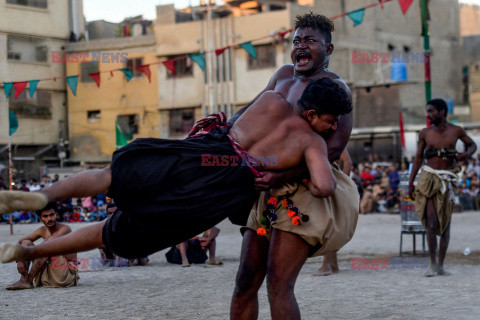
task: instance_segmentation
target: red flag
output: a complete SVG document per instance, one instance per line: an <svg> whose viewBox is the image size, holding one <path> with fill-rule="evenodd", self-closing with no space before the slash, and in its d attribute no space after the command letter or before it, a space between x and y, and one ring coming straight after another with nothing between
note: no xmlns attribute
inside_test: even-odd
<svg viewBox="0 0 480 320"><path fill-rule="evenodd" d="M220 49L216 49L215 52L215 53L217 56L221 54L227 49L229 48L228 46Z"/></svg>
<svg viewBox="0 0 480 320"><path fill-rule="evenodd" d="M20 95L22 91L23 91L27 84L26 80L25 82L15 82L14 81L13 86L15 89L15 99Z"/></svg>
<svg viewBox="0 0 480 320"><path fill-rule="evenodd" d="M150 84L151 81L151 75L149 67L149 65L139 65L141 66L137 66L136 69L137 69L146 75ZM172 61L173 63L173 60Z"/></svg>
<svg viewBox="0 0 480 320"><path fill-rule="evenodd" d="M382 11L384 8L384 6L383 1L385 0L378 0L380 4Z"/></svg>
<svg viewBox="0 0 480 320"><path fill-rule="evenodd" d="M401 110L399 113L399 127L400 139L403 150L405 151L405 135L404 131L403 116Z"/></svg>
<svg viewBox="0 0 480 320"><path fill-rule="evenodd" d="M100 87L100 72L97 72L93 73L88 73L88 74L94 81L97 85L97 87Z"/></svg>
<svg viewBox="0 0 480 320"><path fill-rule="evenodd" d="M282 41L284 41L286 34L290 33L292 30L287 30L285 31L279 32L278 34L280 37Z"/></svg>
<svg viewBox="0 0 480 320"><path fill-rule="evenodd" d="M405 15L411 5L413 1L414 0L398 0L399 3L402 11L404 15Z"/></svg>
<svg viewBox="0 0 480 320"><path fill-rule="evenodd" d="M170 60L164 61L163 63L167 69L168 69L173 73L171 74L175 75L175 67L174 60L172 59Z"/></svg>

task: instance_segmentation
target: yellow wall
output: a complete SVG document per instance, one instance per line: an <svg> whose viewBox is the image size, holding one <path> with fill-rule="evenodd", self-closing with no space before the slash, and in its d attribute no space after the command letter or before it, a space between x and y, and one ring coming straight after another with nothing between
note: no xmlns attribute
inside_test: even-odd
<svg viewBox="0 0 480 320"><path fill-rule="evenodd" d="M110 158L112 153L115 149L115 121L118 115L125 114L137 114L139 132L133 138L146 137L159 137L160 130L159 125L159 115L156 107L158 102L157 94L158 90L158 82L157 65L150 65L151 84L145 75L139 78L132 78L128 83L122 71L113 72L113 77L109 72L101 74L101 84L99 89L94 82L82 83L79 76L77 91L77 96L73 96L72 92L68 89L69 124L70 138L73 143L73 159L95 161L104 161ZM131 59L143 57L143 63L148 64L157 61L153 49L149 52L143 52L132 49L128 50L105 51L101 52L128 52L128 58ZM103 63L99 62L99 72L126 67L124 63ZM100 120L96 123L88 123L87 112L91 110L100 110ZM68 63L66 69L68 75L80 74L80 63ZM91 150L90 146L82 144L91 144L92 135L99 142L100 150ZM89 137L89 139L82 139L82 137Z"/></svg>

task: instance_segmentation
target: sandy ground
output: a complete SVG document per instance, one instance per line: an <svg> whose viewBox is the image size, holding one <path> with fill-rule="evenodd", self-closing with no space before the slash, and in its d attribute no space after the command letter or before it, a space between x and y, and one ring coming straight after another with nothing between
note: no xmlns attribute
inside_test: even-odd
<svg viewBox="0 0 480 320"><path fill-rule="evenodd" d="M382 215L374 214L361 216L354 239L339 252L341 274L325 277L315 277L311 275L320 267L321 257L309 259L299 275L296 286L296 293L303 319L479 319L480 310L479 297L480 275L480 212L455 213L453 217L450 246L446 263L447 269L453 272L453 276L427 278L423 276L425 259L420 256L416 256L417 267L409 270L406 259L403 264L392 264L392 258L399 257L400 215ZM0 319L215 319L228 320L230 301L239 260L241 237L237 228L227 221L219 225L221 232L218 239L218 256L225 264L219 267L200 265L184 268L166 263L163 251L152 255L150 266L100 270L81 270L79 287L54 289L42 288L13 292L2 289L19 278L14 264L0 265ZM387 269L352 269L352 257L391 259ZM14 225L15 236L9 236L9 225L0 225L0 242L13 242L40 225ZM265 286L259 292L260 308L260 319L270 319ZM408 235L404 237L404 250L412 250L412 237ZM98 257L97 250L79 254L80 259ZM462 253L467 246L472 250L467 257ZM83 224L72 224L74 230ZM416 245L421 249L420 236ZM413 259L410 253L403 256Z"/></svg>

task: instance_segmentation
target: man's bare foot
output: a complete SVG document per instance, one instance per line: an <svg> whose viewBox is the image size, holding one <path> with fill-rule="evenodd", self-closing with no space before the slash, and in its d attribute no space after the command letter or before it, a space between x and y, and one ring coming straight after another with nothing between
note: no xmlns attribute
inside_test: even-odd
<svg viewBox="0 0 480 320"><path fill-rule="evenodd" d="M435 265L431 265L427 271L425 275L427 277L432 277L438 275L438 265L434 264Z"/></svg>
<svg viewBox="0 0 480 320"><path fill-rule="evenodd" d="M437 274L443 276L448 276L452 275L452 273L448 271L445 270L443 266L439 266L438 269Z"/></svg>
<svg viewBox="0 0 480 320"><path fill-rule="evenodd" d="M189 267L192 266L188 263L185 264L184 262L182 265L182 267Z"/></svg>
<svg viewBox="0 0 480 320"><path fill-rule="evenodd" d="M333 268L329 266L324 266L322 265L317 271L315 274L312 275L317 276L328 276L334 274L339 273L339 271L338 267L334 268Z"/></svg>
<svg viewBox="0 0 480 320"><path fill-rule="evenodd" d="M48 203L48 199L46 195L42 193L36 192L10 191L0 191L0 214L5 213L9 213L20 210L39 210L45 207Z"/></svg>
<svg viewBox="0 0 480 320"><path fill-rule="evenodd" d="M19 290L28 289L32 289L34 288L33 284L23 280L20 280L6 287L6 290Z"/></svg>
<svg viewBox="0 0 480 320"><path fill-rule="evenodd" d="M222 261L218 261L214 259L211 259L207 261L207 264L210 265L217 265L215 266L223 265L223 262Z"/></svg>
<svg viewBox="0 0 480 320"><path fill-rule="evenodd" d="M0 246L0 262L4 263L8 263L14 261L22 261L26 260L27 255L27 251L28 249L24 247L19 244L3 244L1 245Z"/></svg>

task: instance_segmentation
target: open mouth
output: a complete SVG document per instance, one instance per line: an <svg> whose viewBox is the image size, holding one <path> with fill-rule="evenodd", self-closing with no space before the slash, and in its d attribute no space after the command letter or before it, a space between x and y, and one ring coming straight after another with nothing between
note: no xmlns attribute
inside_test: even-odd
<svg viewBox="0 0 480 320"><path fill-rule="evenodd" d="M301 52L297 54L296 57L297 66L304 66L308 64L311 60L311 58L312 58L310 54L306 52Z"/></svg>

